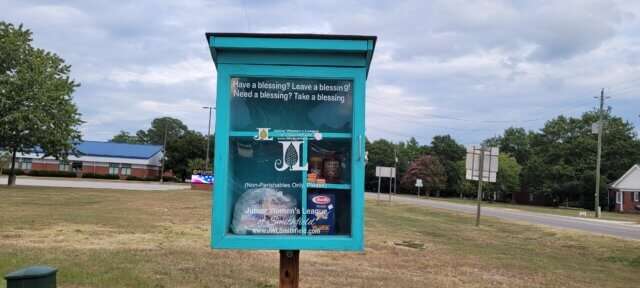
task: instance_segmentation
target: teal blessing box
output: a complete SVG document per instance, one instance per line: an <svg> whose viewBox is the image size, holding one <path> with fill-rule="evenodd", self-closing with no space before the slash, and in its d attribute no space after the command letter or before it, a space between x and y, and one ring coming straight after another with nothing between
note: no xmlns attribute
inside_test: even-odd
<svg viewBox="0 0 640 288"><path fill-rule="evenodd" d="M376 41L374 36L291 34L207 33L206 37L217 72L216 122L214 172L217 181L213 194L211 247L217 249L334 250L363 251L364 239L365 94L367 77Z"/></svg>

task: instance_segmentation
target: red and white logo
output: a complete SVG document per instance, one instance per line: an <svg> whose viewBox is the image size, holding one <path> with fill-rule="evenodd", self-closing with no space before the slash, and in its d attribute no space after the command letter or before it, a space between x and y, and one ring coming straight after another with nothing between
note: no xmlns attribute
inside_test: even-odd
<svg viewBox="0 0 640 288"><path fill-rule="evenodd" d="M331 202L331 198L323 195L319 195L312 198L312 202L316 204L323 205L329 204Z"/></svg>

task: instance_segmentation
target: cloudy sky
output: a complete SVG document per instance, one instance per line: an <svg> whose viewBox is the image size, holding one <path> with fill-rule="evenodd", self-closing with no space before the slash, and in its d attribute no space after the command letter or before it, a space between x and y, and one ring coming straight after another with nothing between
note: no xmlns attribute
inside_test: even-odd
<svg viewBox="0 0 640 288"><path fill-rule="evenodd" d="M82 84L74 96L85 121L82 131L86 140L108 140L121 129L131 132L146 128L154 117L169 116L179 118L191 128L206 133L208 114L201 107L215 103L215 72L204 36L204 32L256 32L360 34L379 36L367 88L367 135L373 139L382 137L398 141L414 136L422 143L428 143L435 134L450 134L461 143L470 144L498 134L510 125L539 130L545 121L561 114L575 116L594 108L601 88L613 98L607 100L615 114L640 127L640 5L626 3L635 1L513 1L388 1L77 1L0 1L0 20L23 24L34 32L35 46L56 52L71 64L73 78Z"/></svg>

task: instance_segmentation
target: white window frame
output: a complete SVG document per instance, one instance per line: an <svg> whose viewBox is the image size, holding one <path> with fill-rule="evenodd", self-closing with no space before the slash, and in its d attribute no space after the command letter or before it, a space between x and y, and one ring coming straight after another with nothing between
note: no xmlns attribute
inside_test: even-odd
<svg viewBox="0 0 640 288"><path fill-rule="evenodd" d="M634 194L634 202L639 202L639 196L640 192L633 192Z"/></svg>
<svg viewBox="0 0 640 288"><path fill-rule="evenodd" d="M117 163L109 163L109 167L108 174L111 175L119 175L120 171L120 165ZM116 170L113 170L114 169Z"/></svg>
<svg viewBox="0 0 640 288"><path fill-rule="evenodd" d="M121 175L127 176L131 175L132 169L131 164L121 164L120 167L120 171Z"/></svg>
<svg viewBox="0 0 640 288"><path fill-rule="evenodd" d="M71 171L71 164L67 161L60 160L59 162L58 169L60 171Z"/></svg>
<svg viewBox="0 0 640 288"><path fill-rule="evenodd" d="M623 191L616 191L616 204L622 204L623 198Z"/></svg>
<svg viewBox="0 0 640 288"><path fill-rule="evenodd" d="M24 170L32 170L32 159L30 158L21 158L19 164L20 162L19 169Z"/></svg>

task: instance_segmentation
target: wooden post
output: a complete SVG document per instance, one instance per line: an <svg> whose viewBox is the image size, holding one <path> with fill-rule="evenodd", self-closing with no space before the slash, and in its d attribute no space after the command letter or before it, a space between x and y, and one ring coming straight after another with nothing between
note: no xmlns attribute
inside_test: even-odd
<svg viewBox="0 0 640 288"><path fill-rule="evenodd" d="M280 250L279 253L280 253L279 286L281 288L298 288L299 278L299 250Z"/></svg>

